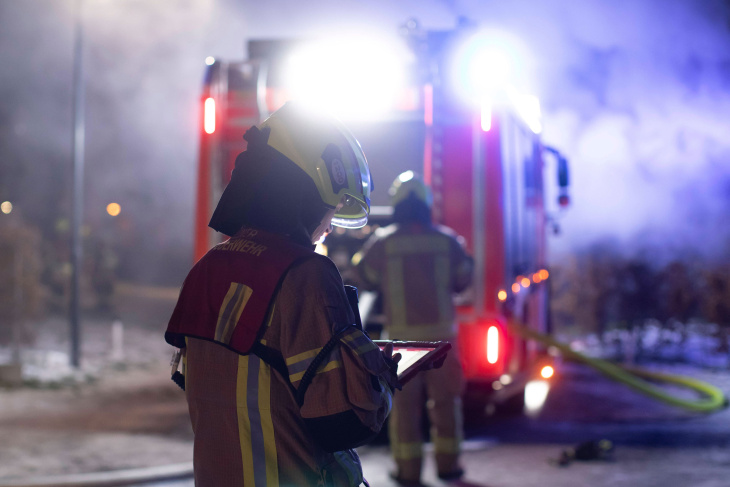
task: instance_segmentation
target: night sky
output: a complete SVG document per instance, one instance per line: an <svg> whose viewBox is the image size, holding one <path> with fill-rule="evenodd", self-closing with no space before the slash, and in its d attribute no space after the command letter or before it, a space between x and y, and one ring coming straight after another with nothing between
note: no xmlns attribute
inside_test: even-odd
<svg viewBox="0 0 730 487"><path fill-rule="evenodd" d="M231 60L243 58L245 41L252 38L303 37L367 25L392 33L409 17L416 17L425 29L451 29L460 15L516 35L524 43L524 83L542 100L544 141L562 150L571 159L572 208L561 218L562 234L550 240L552 259L608 239L628 253L655 248L657 258L670 259L682 254L720 260L729 256L730 231L730 2L721 0L447 1L318 1L312 2L205 0L84 0L86 95L86 223L93 234L114 235L123 227L136 235L133 253L125 256L137 279L154 282L173 282L186 272L191 259L198 106L205 57L209 55ZM73 32L73 2L69 0L0 0L0 201L10 200L25 218L50 236L70 213ZM123 214L113 220L103 209L112 200L121 203Z"/></svg>

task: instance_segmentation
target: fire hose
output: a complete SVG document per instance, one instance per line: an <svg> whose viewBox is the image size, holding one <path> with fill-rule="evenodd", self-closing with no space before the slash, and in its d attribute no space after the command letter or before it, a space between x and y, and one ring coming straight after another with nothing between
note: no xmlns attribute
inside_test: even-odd
<svg viewBox="0 0 730 487"><path fill-rule="evenodd" d="M520 323L512 321L508 324L510 329L524 338L536 341L560 351L563 356L586 364L612 379L623 383L641 393L666 403L695 412L706 413L715 412L728 406L728 400L722 390L708 383L687 376L667 374L650 371L639 368L620 365L601 359L587 356L572 349L569 345L559 342L552 337L532 330ZM673 396L654 383L668 383L699 392L704 397L694 400Z"/></svg>

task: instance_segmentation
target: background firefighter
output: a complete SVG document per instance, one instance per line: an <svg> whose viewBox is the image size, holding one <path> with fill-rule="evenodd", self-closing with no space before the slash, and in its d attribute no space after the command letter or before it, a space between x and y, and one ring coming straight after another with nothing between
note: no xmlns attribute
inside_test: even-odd
<svg viewBox="0 0 730 487"><path fill-rule="evenodd" d="M408 170L395 180L390 190L394 212L394 224L378 230L354 258L359 279L365 288L381 290L387 320L386 327L389 339L402 340L443 340L455 342L456 330L453 294L463 291L471 282L473 264L456 235L449 228L433 225L431 217L432 195L422 179ZM422 412L427 404L439 478L454 479L464 475L459 462L460 445L462 436L461 401L464 384L457 349L453 348L442 367L419 375L405 386L395 399L389 426L391 448L397 467L394 478L403 484L419 485L422 465Z"/></svg>
<svg viewBox="0 0 730 487"><path fill-rule="evenodd" d="M370 185L368 165L357 141L341 124L331 117L306 113L289 103L246 133L247 150L239 155L230 181L209 224L232 238L213 247L189 272L164 337L170 343L185 350L183 365L186 395L194 434L194 473L197 486L359 486L364 480L355 447L377 434L391 409L397 359L391 359L392 345L383 352L358 328L337 268L328 258L313 252L313 244L330 231L332 224L356 228L367 223Z"/></svg>

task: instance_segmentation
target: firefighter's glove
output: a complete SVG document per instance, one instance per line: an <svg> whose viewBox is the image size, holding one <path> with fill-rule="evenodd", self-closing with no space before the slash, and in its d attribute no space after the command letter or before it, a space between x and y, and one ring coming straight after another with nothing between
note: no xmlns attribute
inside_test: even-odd
<svg viewBox="0 0 730 487"><path fill-rule="evenodd" d="M442 367L446 359L447 355L445 354L440 358L434 361L431 366L430 369L438 369Z"/></svg>
<svg viewBox="0 0 730 487"><path fill-rule="evenodd" d="M420 367L419 370L423 372L428 371L433 369L437 369L442 367L445 361L446 357L446 355L445 355L441 357Z"/></svg>
<svg viewBox="0 0 730 487"><path fill-rule="evenodd" d="M401 354L397 353L393 355L393 343L388 343L382 351L383 357L388 366L389 369L386 373L385 379L393 392L395 389L402 390L402 385L399 381L397 376L398 370L398 363L402 357Z"/></svg>

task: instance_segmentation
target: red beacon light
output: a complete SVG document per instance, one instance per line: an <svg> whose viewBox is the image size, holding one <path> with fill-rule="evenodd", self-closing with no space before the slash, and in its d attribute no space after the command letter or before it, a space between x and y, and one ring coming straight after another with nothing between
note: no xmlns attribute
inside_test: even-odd
<svg viewBox="0 0 730 487"><path fill-rule="evenodd" d="M204 129L207 134L214 134L216 127L216 116L215 99L211 97L207 97L204 103Z"/></svg>
<svg viewBox="0 0 730 487"><path fill-rule="evenodd" d="M488 328L487 335L486 352L487 356L487 360L489 364L495 364L499 359L499 331L497 327L493 325Z"/></svg>

